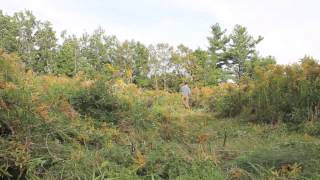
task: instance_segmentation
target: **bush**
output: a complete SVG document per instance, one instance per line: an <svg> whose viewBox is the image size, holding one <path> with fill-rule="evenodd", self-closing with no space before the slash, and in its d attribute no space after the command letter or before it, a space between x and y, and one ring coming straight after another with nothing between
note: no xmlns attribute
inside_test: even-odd
<svg viewBox="0 0 320 180"><path fill-rule="evenodd" d="M200 88L194 88L193 87L191 97L190 99L190 103L193 108L197 108L202 109L206 111L209 111L210 109L210 105L213 92L214 94L214 89L210 87L202 87Z"/></svg>
<svg viewBox="0 0 320 180"><path fill-rule="evenodd" d="M251 78L243 77L240 82L239 86L225 86L221 85L219 91L223 91L213 95L212 109L222 116L233 116L243 114L248 119L252 121L266 123L275 123L281 121L289 125L290 129L295 130L302 124L309 120L316 121L320 119L320 75L320 65L314 60L310 59L306 59L302 61L302 63L289 66L277 65L270 65L265 68L261 68L257 67Z"/></svg>
<svg viewBox="0 0 320 180"><path fill-rule="evenodd" d="M0 59L0 153L0 179L88 179L100 177L102 179L108 177L120 177L122 172L131 173L126 169L132 162L131 155L127 149L114 143L113 140L116 133L114 129L108 129L100 123L91 118L85 118L81 119L68 102L68 95L81 91L65 86L70 79L64 79L48 76L35 77L31 74L25 74L16 63L18 61L8 54L1 54ZM92 89L91 94L98 93ZM110 160L113 163L105 163ZM45 79L49 81L41 81ZM116 111L112 108L112 112Z"/></svg>
<svg viewBox="0 0 320 180"><path fill-rule="evenodd" d="M215 108L219 115L223 117L233 117L240 114L240 113L242 109L242 96L240 93L242 92L233 91L235 92L229 92L231 93L227 95L216 99L215 104Z"/></svg>
<svg viewBox="0 0 320 180"><path fill-rule="evenodd" d="M236 86L237 85L225 83L227 84L221 84L217 87L216 88L215 92L216 91L211 99L211 105L210 107L211 111L217 112L219 116L224 117L235 117L233 116L239 115L242 110L244 104L243 104L246 100L246 94L239 89L240 88Z"/></svg>
<svg viewBox="0 0 320 180"><path fill-rule="evenodd" d="M114 95L112 91L111 86L107 81L102 79L97 81L94 85L88 88L84 88L79 91L71 97L71 104L81 115L85 116L89 116L98 120L110 123L118 124L119 118L116 114L122 111L126 111L128 109L128 105L126 102L122 101Z"/></svg>
<svg viewBox="0 0 320 180"><path fill-rule="evenodd" d="M302 133L308 134L314 136L320 136L320 122L314 122L310 121L305 123L300 126L299 125L298 131Z"/></svg>

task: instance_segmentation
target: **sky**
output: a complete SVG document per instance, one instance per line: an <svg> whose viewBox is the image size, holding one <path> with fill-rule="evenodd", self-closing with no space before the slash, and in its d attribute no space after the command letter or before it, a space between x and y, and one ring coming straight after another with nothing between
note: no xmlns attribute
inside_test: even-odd
<svg viewBox="0 0 320 180"><path fill-rule="evenodd" d="M7 14L11 15L15 12L23 10L31 10L36 17L41 20L47 20L51 22L58 35L64 30L71 34L75 34L80 35L85 32L91 32L101 26L110 35L115 35L121 40L129 40L133 39L147 44L164 43L168 43L174 46L182 44L194 49L199 47L205 49L208 47L207 37L210 36L210 28L213 24L218 23L224 28L231 32L235 24L239 24L247 27L250 34L257 37L259 35L263 36L264 40L256 47L262 56L272 55L276 58L278 63L285 64L298 62L305 55L309 55L320 60L320 20L320 1L316 0L103 0L0 0L0 9Z"/></svg>

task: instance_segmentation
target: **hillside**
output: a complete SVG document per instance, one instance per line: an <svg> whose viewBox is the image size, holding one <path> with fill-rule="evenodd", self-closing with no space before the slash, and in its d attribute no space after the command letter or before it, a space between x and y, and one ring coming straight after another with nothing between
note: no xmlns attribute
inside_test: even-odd
<svg viewBox="0 0 320 180"><path fill-rule="evenodd" d="M285 124L279 123L275 126L259 123L250 122L245 118L222 118L215 112L210 112L206 105L218 88L214 89L204 88L194 91L194 101L192 110L188 110L183 107L179 93L142 89L133 84L125 84L122 80L114 81L104 77L99 77L94 80L88 80L80 75L72 78L46 75L36 75L30 71L24 72L18 59L15 55L6 53L2 51L0 57L0 113L1 118L0 135L0 176L4 179L277 179L281 177L295 179L318 179L320 172L319 138L307 134L289 131Z"/></svg>
<svg viewBox="0 0 320 180"><path fill-rule="evenodd" d="M91 33L85 32L76 35L63 31L59 37L50 22L37 19L31 11L26 10L8 15L0 9L0 179L143 179L147 180L196 179L234 179L249 180L264 179L268 180L285 179L320 179L320 62L311 56L304 56L299 62L287 65L277 64L277 59L272 56L262 56L257 48L264 37L251 35L246 27L237 24L229 31L217 23L211 26L207 39L208 47L193 49L183 44L173 46L167 43L147 44L134 40L119 40L116 36L108 34L101 26ZM292 37L292 42L296 42L296 37Z"/></svg>

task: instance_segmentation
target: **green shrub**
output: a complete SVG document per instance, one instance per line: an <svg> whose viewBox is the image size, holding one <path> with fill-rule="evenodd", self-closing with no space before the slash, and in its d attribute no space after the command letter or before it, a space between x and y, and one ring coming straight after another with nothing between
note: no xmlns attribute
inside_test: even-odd
<svg viewBox="0 0 320 180"><path fill-rule="evenodd" d="M256 68L251 78L243 77L238 87L234 86L228 86L225 91L225 93L219 94L213 96L212 108L222 116L233 116L241 114L245 116L249 120L264 123L275 123L281 121L287 124L291 130L297 130L300 126L300 125L309 120L316 121L320 119L320 80L319 76L320 72L320 65L315 60L309 59L304 59L301 64L297 64L288 66L278 65L270 65L265 68Z"/></svg>
<svg viewBox="0 0 320 180"><path fill-rule="evenodd" d="M122 101L115 95L113 93L110 86L111 86L107 81L103 80L99 80L91 87L82 89L72 96L70 101L72 105L81 115L85 116L89 116L101 121L113 123L117 124L119 120L119 116L114 115L122 111L127 111L128 105L126 102Z"/></svg>
<svg viewBox="0 0 320 180"><path fill-rule="evenodd" d="M214 107L212 107L217 113L218 111L219 116L226 117L233 117L240 114L242 110L244 104L245 98L244 94L240 91L236 89L234 89L224 96L218 97L215 99L214 100Z"/></svg>
<svg viewBox="0 0 320 180"><path fill-rule="evenodd" d="M300 125L297 131L302 132L300 133L304 133L314 136L320 136L320 122L314 122L310 121L306 123Z"/></svg>

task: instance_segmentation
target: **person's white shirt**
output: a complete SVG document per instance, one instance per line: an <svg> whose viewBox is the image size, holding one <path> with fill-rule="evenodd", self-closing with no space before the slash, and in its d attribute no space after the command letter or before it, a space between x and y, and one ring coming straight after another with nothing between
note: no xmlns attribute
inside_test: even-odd
<svg viewBox="0 0 320 180"><path fill-rule="evenodd" d="M188 86L187 84L186 84L182 86L180 92L181 90L182 95L185 96L189 96L191 94L191 90Z"/></svg>

